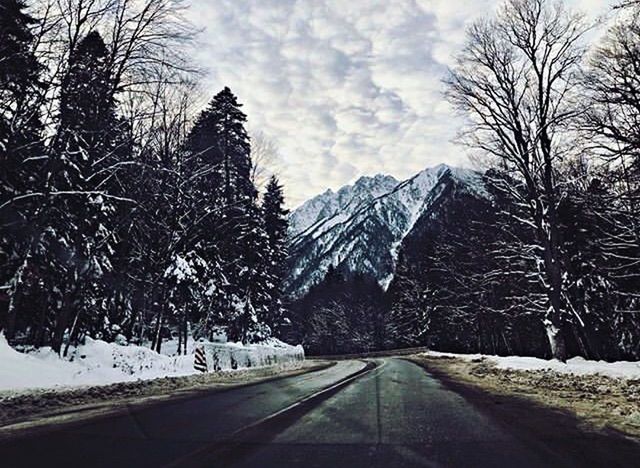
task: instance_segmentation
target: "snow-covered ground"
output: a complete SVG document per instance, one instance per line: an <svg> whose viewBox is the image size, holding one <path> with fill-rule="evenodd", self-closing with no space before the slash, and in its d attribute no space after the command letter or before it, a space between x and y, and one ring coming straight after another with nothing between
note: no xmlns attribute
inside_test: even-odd
<svg viewBox="0 0 640 468"><path fill-rule="evenodd" d="M0 334L0 391L42 388L71 387L117 383L166 377L174 377L190 375L196 373L193 367L194 359L193 352L194 346L201 343L189 343L189 354L181 356L171 356L177 348L177 343L169 342L163 344L163 354L156 353L146 346L120 345L97 340L87 339L85 344L71 350L67 359L62 359L48 347L29 353L21 353L9 346L4 336ZM234 366L238 369L276 363L277 359L264 357L276 354L283 356L304 356L302 348L290 346L276 340L272 340L263 344L245 346L234 343L216 343L215 348L223 350L227 359L220 360L217 370L231 370L231 357L234 357Z"/></svg>
<svg viewBox="0 0 640 468"><path fill-rule="evenodd" d="M640 362L617 361L619 362L592 361L579 357L570 358L566 363L556 360L548 360L530 357L514 356L510 356L504 357L500 356L473 354L462 354L442 353L431 351L425 354L436 357L447 356L468 360L475 360L484 358L493 363L500 369L525 370L549 370L564 374L583 375L593 375L597 374L612 378L631 379L636 379L640 378Z"/></svg>

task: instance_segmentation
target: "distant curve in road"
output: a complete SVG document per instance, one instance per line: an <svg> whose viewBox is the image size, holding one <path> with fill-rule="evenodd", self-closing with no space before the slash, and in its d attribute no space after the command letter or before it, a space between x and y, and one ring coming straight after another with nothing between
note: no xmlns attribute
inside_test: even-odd
<svg viewBox="0 0 640 468"><path fill-rule="evenodd" d="M332 369L146 409L115 418L94 421L83 426L0 446L0 460L18 460L16 466L50 466L157 466L319 467L400 467L404 466L451 467L556 467L639 466L640 445L620 437L582 432L563 421L567 416L552 412L536 419L535 431L525 430L517 423L507 424L495 415L490 403L478 404L447 388L417 365L400 359L377 359L378 367L301 412L292 410L289 420L284 414L276 423L268 422L251 431L240 431L237 440L227 441L228 435L285 407L363 367L359 361L343 361Z"/></svg>

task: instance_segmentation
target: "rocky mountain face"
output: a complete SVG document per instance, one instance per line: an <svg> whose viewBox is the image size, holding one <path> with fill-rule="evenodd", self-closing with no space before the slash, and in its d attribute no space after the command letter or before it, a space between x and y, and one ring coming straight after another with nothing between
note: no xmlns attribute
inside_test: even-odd
<svg viewBox="0 0 640 468"><path fill-rule="evenodd" d="M481 197L486 196L481 174L471 170L440 165L423 171L408 179L401 182L390 176L362 177L352 185L343 187L335 193L330 190L306 202L290 215L290 273L287 283L288 292L294 297L302 296L314 285L323 279L329 267L333 266L347 277L357 274L364 274L374 277L385 289L393 278L399 249L419 219L437 211L433 208L456 191L462 190Z"/></svg>

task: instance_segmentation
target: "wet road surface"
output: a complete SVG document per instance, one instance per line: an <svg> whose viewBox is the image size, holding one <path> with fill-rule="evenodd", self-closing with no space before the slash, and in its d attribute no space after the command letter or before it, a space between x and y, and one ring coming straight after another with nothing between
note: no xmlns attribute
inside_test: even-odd
<svg viewBox="0 0 640 468"><path fill-rule="evenodd" d="M330 369L177 402L131 411L125 415L93 421L79 426L0 445L1 466L139 466L338 467L399 467L403 466L452 467L555 467L640 466L640 445L618 436L583 433L569 416L549 410L517 407L522 413L506 423L490 398L477 398L448 388L416 364L400 359L375 359L378 366L349 382L295 407L296 402L329 386L364 367L360 361L344 361ZM268 416L290 407L276 417Z"/></svg>

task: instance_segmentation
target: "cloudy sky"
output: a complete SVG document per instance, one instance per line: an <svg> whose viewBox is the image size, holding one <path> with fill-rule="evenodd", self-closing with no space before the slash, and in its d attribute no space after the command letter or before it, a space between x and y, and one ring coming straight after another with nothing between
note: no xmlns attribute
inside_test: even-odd
<svg viewBox="0 0 640 468"><path fill-rule="evenodd" d="M279 171L291 208L328 188L336 189L362 175L384 173L404 178L426 167L443 162L455 165L469 165L465 150L452 143L460 124L443 98L441 81L454 54L464 40L465 26L475 19L494 10L499 0L224 0L192 1L191 20L204 30L197 57L207 70L206 89L212 95L227 84L244 104L251 131L260 131L277 144L281 158ZM567 0L594 17L606 11L612 0Z"/></svg>

